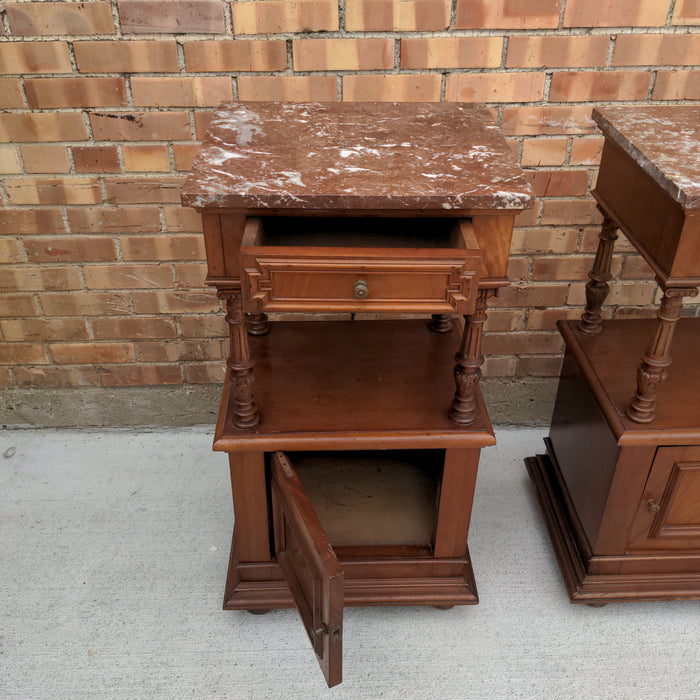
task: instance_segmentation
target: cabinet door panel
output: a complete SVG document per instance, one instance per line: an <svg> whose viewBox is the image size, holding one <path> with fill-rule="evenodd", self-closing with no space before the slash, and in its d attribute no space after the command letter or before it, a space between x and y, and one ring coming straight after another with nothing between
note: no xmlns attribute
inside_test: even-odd
<svg viewBox="0 0 700 700"><path fill-rule="evenodd" d="M698 549L700 545L700 446L686 447L661 447L657 451L632 529L629 545L630 549Z"/></svg>
<svg viewBox="0 0 700 700"><path fill-rule="evenodd" d="M277 452L272 457L271 489L274 527L275 549L278 562L284 573L301 618L329 687L336 685L342 681L342 627L344 596L344 575L337 558L312 506L291 464L283 453Z"/></svg>

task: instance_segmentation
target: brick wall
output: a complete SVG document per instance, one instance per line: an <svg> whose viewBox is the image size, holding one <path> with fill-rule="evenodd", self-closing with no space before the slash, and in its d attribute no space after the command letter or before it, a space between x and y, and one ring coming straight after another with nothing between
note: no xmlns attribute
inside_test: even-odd
<svg viewBox="0 0 700 700"><path fill-rule="evenodd" d="M223 379L224 323L215 294L203 287L204 253L197 214L179 206L179 189L215 106L223 100L409 100L482 101L490 104L519 161L529 173L538 195L537 206L517 219L510 274L514 284L501 295L489 317L486 372L493 376L551 375L558 371L561 344L554 320L579 315L584 300L583 283L595 249L599 216L587 192L594 183L601 142L589 117L595 103L700 101L700 0L322 0L221 2L217 0L99 0L88 2L4 2L0 38L0 386L124 385L211 382ZM657 292L647 269L622 239L613 262L616 279L608 314L649 314Z"/></svg>

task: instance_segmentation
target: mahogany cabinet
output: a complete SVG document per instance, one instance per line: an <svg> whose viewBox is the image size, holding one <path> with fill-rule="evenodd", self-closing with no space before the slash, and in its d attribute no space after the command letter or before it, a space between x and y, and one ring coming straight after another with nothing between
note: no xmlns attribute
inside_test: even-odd
<svg viewBox="0 0 700 700"><path fill-rule="evenodd" d="M478 602L467 541L480 449L496 443L479 387L482 333L487 301L504 284L514 215L531 204L531 190L486 109L476 105L343 103L339 104L252 103L223 106L216 115L182 194L183 203L202 212L209 280L226 302L231 348L213 448L229 456L235 521L224 608L256 611L296 606L329 685L341 681L343 607L350 605L432 605L441 607Z"/></svg>
<svg viewBox="0 0 700 700"><path fill-rule="evenodd" d="M606 139L594 196L604 216L599 247L587 287L587 305L581 321L558 324L567 348L546 453L526 460L572 601L588 603L645 599L700 598L700 318L680 318L683 298L696 295L700 281L700 121L697 107L636 107L594 110L594 117ZM629 238L653 269L663 296L656 320L620 319L602 321L601 308L607 295L612 251L618 228Z"/></svg>

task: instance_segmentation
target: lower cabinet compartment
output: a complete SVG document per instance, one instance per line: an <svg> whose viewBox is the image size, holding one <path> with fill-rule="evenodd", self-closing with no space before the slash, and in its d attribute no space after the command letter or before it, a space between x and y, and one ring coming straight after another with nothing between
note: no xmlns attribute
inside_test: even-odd
<svg viewBox="0 0 700 700"><path fill-rule="evenodd" d="M392 450L384 451L284 452L292 464L330 542L339 556L390 556L393 548L395 555L432 556L434 544L445 450Z"/></svg>

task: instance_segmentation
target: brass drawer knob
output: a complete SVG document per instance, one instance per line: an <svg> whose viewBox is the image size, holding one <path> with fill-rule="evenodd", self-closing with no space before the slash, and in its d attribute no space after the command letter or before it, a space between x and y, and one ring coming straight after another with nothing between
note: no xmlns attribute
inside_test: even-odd
<svg viewBox="0 0 700 700"><path fill-rule="evenodd" d="M368 285L366 281L362 279L354 281L353 290L353 295L355 298L362 299L367 297L369 293Z"/></svg>
<svg viewBox="0 0 700 700"><path fill-rule="evenodd" d="M659 504L653 499L649 499L646 504L648 509L651 514L655 514L659 513L661 509Z"/></svg>

